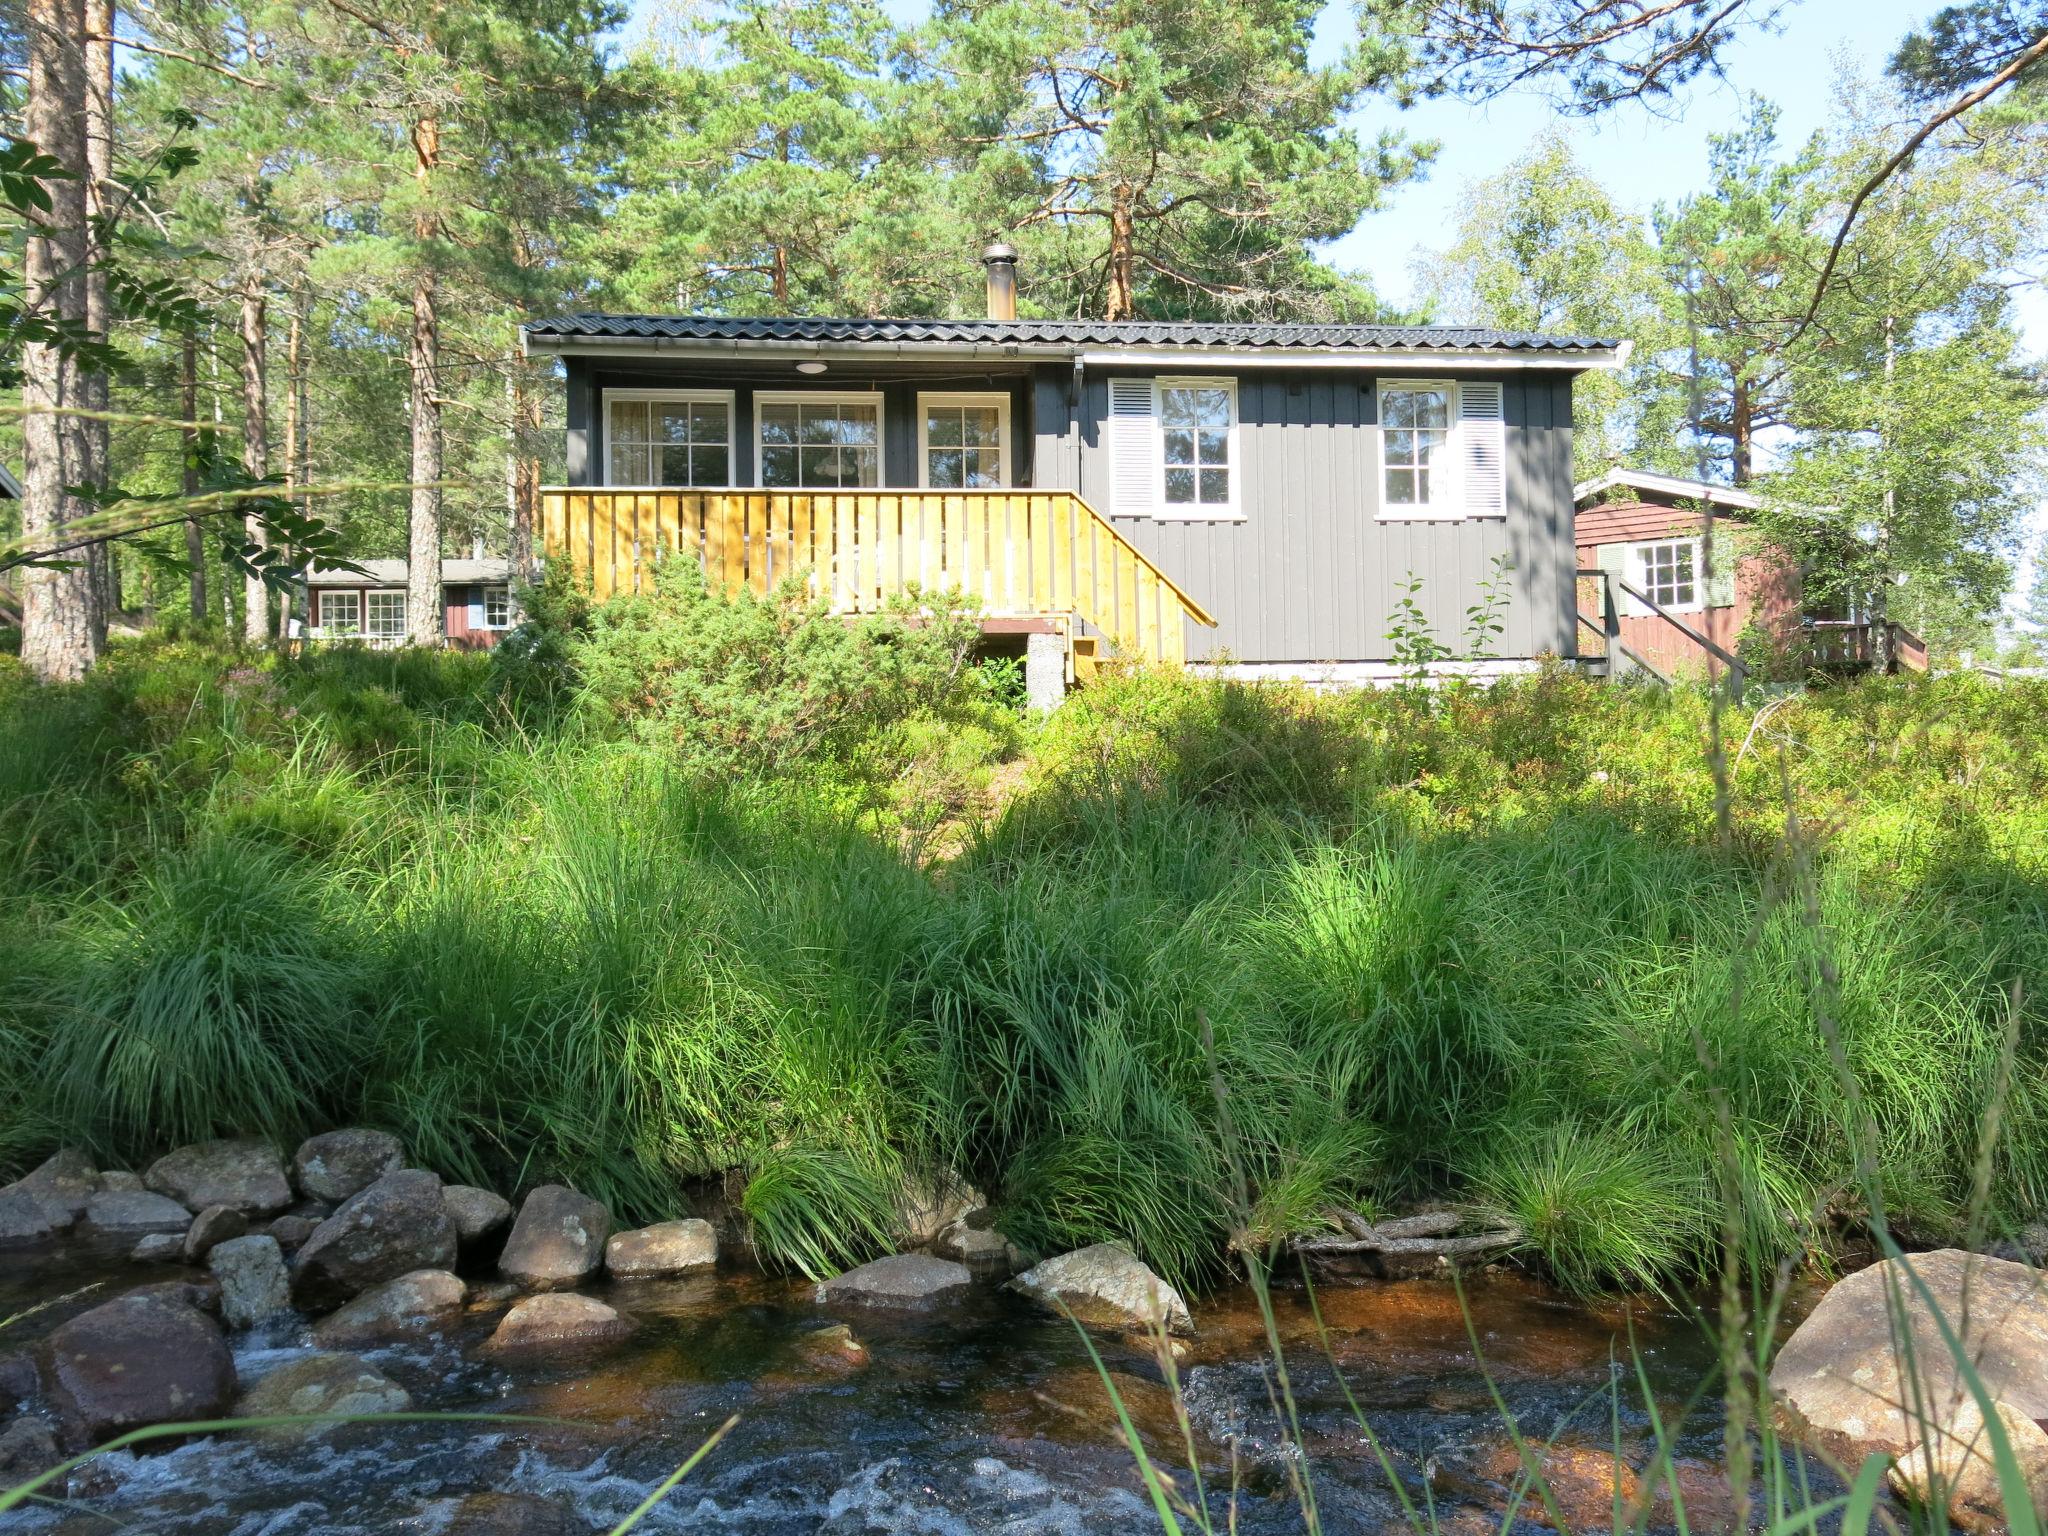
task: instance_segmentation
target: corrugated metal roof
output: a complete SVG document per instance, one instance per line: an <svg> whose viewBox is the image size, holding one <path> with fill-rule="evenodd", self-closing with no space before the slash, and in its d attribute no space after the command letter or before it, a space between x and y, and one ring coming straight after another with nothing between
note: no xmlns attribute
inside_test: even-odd
<svg viewBox="0 0 2048 1536"><path fill-rule="evenodd" d="M1622 344L1614 339L1501 330L1484 327L1038 320L997 322L917 319L745 318L577 313L531 322L521 327L529 340L632 340L810 342L823 344L900 343L1090 347L1561 352L1606 351Z"/></svg>

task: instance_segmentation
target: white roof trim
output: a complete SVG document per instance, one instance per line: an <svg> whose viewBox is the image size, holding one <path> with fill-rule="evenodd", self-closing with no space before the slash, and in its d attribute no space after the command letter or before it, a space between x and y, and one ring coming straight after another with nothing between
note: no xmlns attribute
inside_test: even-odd
<svg viewBox="0 0 2048 1536"><path fill-rule="evenodd" d="M1762 499L1753 493L1698 480L1618 467L1597 478L1574 486L1573 493L1575 503L1618 487L1661 494L1676 498L1732 507L1743 510L1758 510L1762 505Z"/></svg>

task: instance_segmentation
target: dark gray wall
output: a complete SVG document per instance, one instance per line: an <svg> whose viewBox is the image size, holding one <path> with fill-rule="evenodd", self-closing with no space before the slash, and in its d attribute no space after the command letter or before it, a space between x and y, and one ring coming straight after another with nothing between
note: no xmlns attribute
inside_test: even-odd
<svg viewBox="0 0 2048 1536"><path fill-rule="evenodd" d="M1507 551L1515 562L1507 630L1495 649L1509 657L1574 653L1574 605L1569 378L1550 375L1467 373L1462 377L1498 379L1504 386L1508 472L1506 518L1427 522L1381 522L1373 427L1377 420L1373 381L1357 372L1259 370L1236 374L1241 428L1243 522L1175 522L1112 515L1114 526L1219 619L1215 630L1189 624L1189 656L1307 664L1389 659L1387 632L1401 582L1411 571L1424 581L1418 597L1439 640L1460 647L1466 615L1495 556ZM1035 387L1042 483L1072 483L1078 447L1078 489L1099 512L1112 514L1112 463L1106 433L1108 374L1089 372L1078 442L1068 423L1072 378L1041 369Z"/></svg>

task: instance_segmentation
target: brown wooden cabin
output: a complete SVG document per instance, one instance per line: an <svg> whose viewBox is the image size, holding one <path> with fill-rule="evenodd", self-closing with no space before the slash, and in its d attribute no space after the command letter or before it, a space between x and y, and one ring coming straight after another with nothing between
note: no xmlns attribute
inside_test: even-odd
<svg viewBox="0 0 2048 1536"><path fill-rule="evenodd" d="M359 561L362 571L315 567L306 576L308 618L305 638L313 642L349 642L380 649L401 647L410 641L405 613L409 563L403 559L371 559ZM500 635L514 624L508 561L497 557L445 559L442 564L444 643L452 648L481 649L495 645Z"/></svg>

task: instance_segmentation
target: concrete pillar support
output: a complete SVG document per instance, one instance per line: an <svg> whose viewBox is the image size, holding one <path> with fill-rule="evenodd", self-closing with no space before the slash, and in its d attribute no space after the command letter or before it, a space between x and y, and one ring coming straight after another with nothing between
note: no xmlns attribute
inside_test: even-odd
<svg viewBox="0 0 2048 1536"><path fill-rule="evenodd" d="M1054 632L1030 633L1026 638L1025 679L1027 705L1035 713L1048 714L1063 701L1066 689L1067 642L1064 635Z"/></svg>

